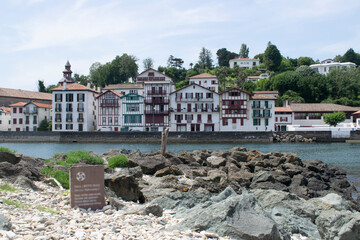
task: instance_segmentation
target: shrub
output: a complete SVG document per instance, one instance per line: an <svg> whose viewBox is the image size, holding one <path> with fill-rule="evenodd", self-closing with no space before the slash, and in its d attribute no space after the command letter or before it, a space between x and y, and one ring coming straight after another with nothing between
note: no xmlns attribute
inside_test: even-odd
<svg viewBox="0 0 360 240"><path fill-rule="evenodd" d="M61 170L57 170L52 173L53 176L64 188L69 189L69 173L65 171Z"/></svg>
<svg viewBox="0 0 360 240"><path fill-rule="evenodd" d="M14 150L9 149L11 148L0 146L0 152L4 152L15 153L17 152Z"/></svg>
<svg viewBox="0 0 360 240"><path fill-rule="evenodd" d="M15 192L18 190L11 185L9 184L1 184L0 186L0 190L3 191L11 192Z"/></svg>
<svg viewBox="0 0 360 240"><path fill-rule="evenodd" d="M108 161L108 167L113 168L119 167L123 168L128 167L129 163L127 157L124 155L119 155L111 157Z"/></svg>
<svg viewBox="0 0 360 240"><path fill-rule="evenodd" d="M88 164L95 165L100 165L104 163L104 160L99 157L95 156L92 156L89 152L82 150L80 151L71 151L71 152L66 154L66 156L65 161L70 164L76 164L83 160Z"/></svg>

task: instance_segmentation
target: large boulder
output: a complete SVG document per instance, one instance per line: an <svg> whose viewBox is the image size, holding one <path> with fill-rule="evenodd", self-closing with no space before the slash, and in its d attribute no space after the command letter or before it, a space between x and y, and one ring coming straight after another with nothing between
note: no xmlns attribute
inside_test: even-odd
<svg viewBox="0 0 360 240"><path fill-rule="evenodd" d="M15 181L18 176L23 176L33 181L38 181L42 179L41 171L44 165L44 159L39 158L35 158L24 156L22 156L20 161L18 163L14 164L10 163L6 161L0 162L0 177L9 179L11 181Z"/></svg>
<svg viewBox="0 0 360 240"><path fill-rule="evenodd" d="M189 209L184 209L175 215L183 220L174 226L170 227L170 230L179 229L179 230L194 229L198 229L202 231L212 232L222 236L227 236L234 239L269 240L276 240L281 239L276 224L262 208L251 194L245 191L240 195L236 194L230 187L217 196L213 197L206 202L200 203Z"/></svg>
<svg viewBox="0 0 360 240"><path fill-rule="evenodd" d="M155 155L145 155L145 154L140 157L136 158L130 158L129 160L129 164L131 167L140 166L144 174L148 174L152 175L156 173L156 171L157 171L167 166L165 158L159 154Z"/></svg>
<svg viewBox="0 0 360 240"><path fill-rule="evenodd" d="M20 162L21 158L21 155L15 154L8 152L0 152L0 162L7 162L14 165Z"/></svg>

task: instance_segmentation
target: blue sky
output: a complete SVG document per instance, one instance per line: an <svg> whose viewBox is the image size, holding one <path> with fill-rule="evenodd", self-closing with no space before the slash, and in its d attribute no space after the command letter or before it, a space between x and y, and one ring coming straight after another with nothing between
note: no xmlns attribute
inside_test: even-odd
<svg viewBox="0 0 360 240"><path fill-rule="evenodd" d="M231 51L238 52L242 43L246 43L250 50L250 57L265 51L268 40L276 45L283 56L294 58L306 56L321 60L345 53L347 49L351 48L360 53L360 24L359 19L360 1L356 0L337 1L333 0L236 0L198 0L194 1L182 0L61 0L2 0L0 11L0 49L1 87L30 90L37 90L37 80L45 80L45 85L56 84L61 78L66 59L71 62L73 72L88 75L90 65L96 62L105 63L124 53L134 55L139 59L138 64L141 72L143 59L150 57L155 61L155 67L166 64L169 55L182 58L186 68L197 61L201 46L210 49L216 63L216 51L220 48L226 48Z"/></svg>

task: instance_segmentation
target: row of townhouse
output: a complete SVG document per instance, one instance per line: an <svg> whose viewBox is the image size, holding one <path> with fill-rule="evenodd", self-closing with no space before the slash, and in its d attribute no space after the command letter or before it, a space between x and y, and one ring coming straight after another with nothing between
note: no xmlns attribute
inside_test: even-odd
<svg viewBox="0 0 360 240"><path fill-rule="evenodd" d="M71 76L71 65L67 61L59 87L52 89L53 99L53 115L53 131L90 131L94 130L103 131L162 131L168 127L173 131L274 131L274 106L276 97L271 95L261 93L251 94L239 89L231 89L218 93L218 81L215 75L205 73L190 77L190 84L183 88L176 90L172 79L163 73L152 69L148 69L137 76L135 84L124 84L108 85L101 94L88 86L84 86L74 82Z"/></svg>

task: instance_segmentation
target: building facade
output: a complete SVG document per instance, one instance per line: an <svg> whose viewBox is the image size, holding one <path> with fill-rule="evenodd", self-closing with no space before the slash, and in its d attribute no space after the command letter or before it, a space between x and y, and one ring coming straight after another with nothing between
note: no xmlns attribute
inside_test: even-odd
<svg viewBox="0 0 360 240"><path fill-rule="evenodd" d="M121 112L122 118L122 126L121 131L144 131L145 122L144 111L144 96L137 94L133 93L129 93L121 97L122 108Z"/></svg>
<svg viewBox="0 0 360 240"><path fill-rule="evenodd" d="M189 84L196 84L210 90L218 93L219 89L219 85L217 77L208 73L204 73L189 77Z"/></svg>
<svg viewBox="0 0 360 240"><path fill-rule="evenodd" d="M108 90L100 94L97 98L97 127L98 131L120 131L121 127L121 98L122 94L119 93L112 90Z"/></svg>
<svg viewBox="0 0 360 240"><path fill-rule="evenodd" d="M234 68L235 65L239 66L241 68L250 69L260 64L260 59L244 58L237 58L235 59L231 59L229 62L230 68Z"/></svg>
<svg viewBox="0 0 360 240"><path fill-rule="evenodd" d="M175 90L175 87L172 79L163 73L150 68L137 76L136 81L137 84L144 84L144 101L145 107L144 111L145 117L145 131L163 131L167 127L169 127L169 94Z"/></svg>
<svg viewBox="0 0 360 240"><path fill-rule="evenodd" d="M194 83L176 91L170 94L171 112L170 127L170 131L175 131L179 132L186 131L196 132L203 131L211 132L212 131L220 131L220 123L219 112L220 108L219 103L220 103L219 94L209 89Z"/></svg>
<svg viewBox="0 0 360 240"><path fill-rule="evenodd" d="M74 82L71 76L72 73L69 61L65 64L65 69L63 72L63 77L56 88L52 89L53 103L52 102L53 113L52 120L53 118L52 131L91 131L96 129L96 97L98 96L98 92L88 86L84 86Z"/></svg>
<svg viewBox="0 0 360 240"><path fill-rule="evenodd" d="M269 96L260 94L255 94L251 97L250 102L250 114L252 121L252 125L250 125L249 130L252 131L274 131L275 123L274 119L275 107L275 102L276 98L274 97Z"/></svg>
<svg viewBox="0 0 360 240"><path fill-rule="evenodd" d="M356 68L356 64L351 62L346 62L342 63L338 62L335 62L330 59L326 59L328 60L324 60L322 63L318 64L314 64L310 65L310 68L314 69L317 72L324 75L327 75L331 70L336 69L352 68Z"/></svg>
<svg viewBox="0 0 360 240"><path fill-rule="evenodd" d="M37 131L38 128L43 120L50 122L51 118L51 105L42 103L32 102L20 102L10 105L11 109L11 131Z"/></svg>
<svg viewBox="0 0 360 240"><path fill-rule="evenodd" d="M111 84L107 86L102 90L112 90L121 93L122 95L126 95L127 94L132 93L144 96L144 88L143 84Z"/></svg>
<svg viewBox="0 0 360 240"><path fill-rule="evenodd" d="M11 108L5 107L0 107L0 131L11 131Z"/></svg>
<svg viewBox="0 0 360 240"><path fill-rule="evenodd" d="M49 93L36 92L17 89L0 88L0 106L4 106L9 107L10 104L12 104L20 102L27 102L34 101L40 103L51 104L52 102L52 95Z"/></svg>

